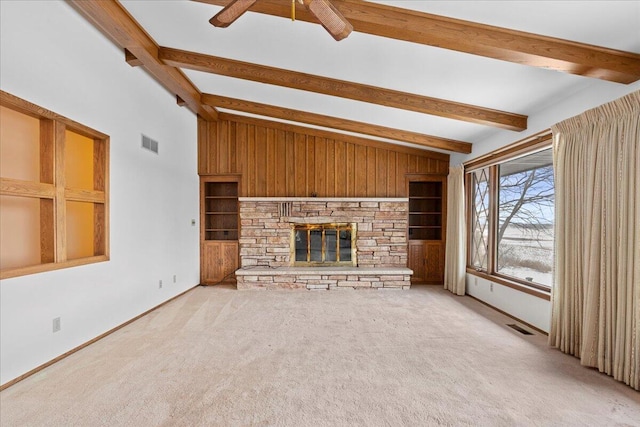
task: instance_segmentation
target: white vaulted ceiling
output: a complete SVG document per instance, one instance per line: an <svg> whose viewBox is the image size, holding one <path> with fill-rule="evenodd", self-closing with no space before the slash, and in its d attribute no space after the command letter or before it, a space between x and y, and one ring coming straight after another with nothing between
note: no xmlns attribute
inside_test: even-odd
<svg viewBox="0 0 640 427"><path fill-rule="evenodd" d="M605 88L623 84L409 42L354 31L344 40L337 42L318 24L248 12L227 28L214 28L208 21L222 7L197 1L146 1L127 0L120 2L158 45L178 49L432 97L529 116L567 96L591 85L600 85ZM640 1L430 1L408 0L371 2L522 31L640 54ZM519 132L500 128L322 94L197 71L182 68L184 73L200 92L239 99L467 142L476 143L498 133L511 133L516 141ZM219 112L232 111L218 107Z"/></svg>

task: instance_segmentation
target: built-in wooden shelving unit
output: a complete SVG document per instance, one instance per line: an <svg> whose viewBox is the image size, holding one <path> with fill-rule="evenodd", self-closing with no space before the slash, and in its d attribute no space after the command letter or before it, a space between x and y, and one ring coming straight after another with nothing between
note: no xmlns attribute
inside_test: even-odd
<svg viewBox="0 0 640 427"><path fill-rule="evenodd" d="M409 182L409 240L441 240L442 236L442 217L443 213L442 206L442 181L435 181L431 182Z"/></svg>
<svg viewBox="0 0 640 427"><path fill-rule="evenodd" d="M238 240L238 182L204 182L204 208L205 240Z"/></svg>
<svg viewBox="0 0 640 427"><path fill-rule="evenodd" d="M201 176L201 283L210 285L225 282L236 282L234 273L239 267L238 245L239 231L239 179L238 175L230 176L217 176Z"/></svg>

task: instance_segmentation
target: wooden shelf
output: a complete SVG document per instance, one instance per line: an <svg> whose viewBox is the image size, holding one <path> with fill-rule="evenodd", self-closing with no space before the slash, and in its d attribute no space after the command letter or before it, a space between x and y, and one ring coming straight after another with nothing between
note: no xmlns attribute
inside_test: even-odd
<svg viewBox="0 0 640 427"><path fill-rule="evenodd" d="M0 213L3 219L0 229L3 245L10 249L1 254L0 279L19 276L107 260L109 256L109 172L109 136L0 90L0 101L3 155L0 159Z"/></svg>
<svg viewBox="0 0 640 427"><path fill-rule="evenodd" d="M239 217L238 198L238 182L226 182L208 181L203 183L203 203L201 208L203 217L203 241L218 240L238 240L238 234Z"/></svg>
<svg viewBox="0 0 640 427"><path fill-rule="evenodd" d="M201 283L212 285L224 282L234 282L236 277L232 274L239 266L239 251L238 244L240 220L239 215L239 204L238 199L239 183L236 176L202 176L201 181Z"/></svg>
<svg viewBox="0 0 640 427"><path fill-rule="evenodd" d="M442 228L443 206L442 200L443 188L443 183L440 179L436 181L418 181L409 183L409 240L442 240Z"/></svg>

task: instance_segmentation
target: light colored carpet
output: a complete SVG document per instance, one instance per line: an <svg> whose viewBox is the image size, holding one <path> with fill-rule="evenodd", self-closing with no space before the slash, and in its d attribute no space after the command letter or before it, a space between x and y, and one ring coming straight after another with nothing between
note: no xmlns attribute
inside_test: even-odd
<svg viewBox="0 0 640 427"><path fill-rule="evenodd" d="M226 287L199 287L102 340L0 393L1 426L264 426L427 426L431 425L542 426L640 426L640 394L605 375L579 365L578 360L548 347L544 335L525 336L505 326L514 321L467 297L456 297L438 287L418 287L408 291L239 291Z"/></svg>

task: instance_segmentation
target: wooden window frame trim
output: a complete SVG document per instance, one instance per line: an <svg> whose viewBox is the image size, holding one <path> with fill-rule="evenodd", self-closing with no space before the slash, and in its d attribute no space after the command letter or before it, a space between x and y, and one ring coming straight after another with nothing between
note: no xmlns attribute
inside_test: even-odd
<svg viewBox="0 0 640 427"><path fill-rule="evenodd" d="M543 299L550 301L552 288L536 283L530 283L499 273L495 269L495 260L497 255L496 230L498 211L496 203L498 192L498 165L507 161L551 148L552 144L552 137L551 130L547 129L524 139L511 144L464 163L466 188L465 195L467 203L466 207L467 241L467 262L466 269L467 273L528 294ZM473 227L473 222L470 210L473 204L471 172L487 167L489 168L489 214L490 224L487 257L487 271L477 269L469 264L473 248L471 242Z"/></svg>
<svg viewBox="0 0 640 427"><path fill-rule="evenodd" d="M40 143L41 157L48 160L43 168L41 161L40 182L29 181L7 178L0 178L0 194L4 195L33 198L52 201L50 212L45 213L41 212L41 225L45 214L51 219L51 242L45 242L41 227L41 260L45 258L52 261L35 265L13 268L0 271L0 279L5 279L101 262L110 261L109 222L109 199L110 137L105 134L4 91L0 90L0 106L10 109L34 118L40 120ZM66 205L67 201L90 203L94 204L94 253L98 247L103 253L71 260L67 260L66 235ZM65 187L64 149L66 129L93 140L94 190Z"/></svg>

